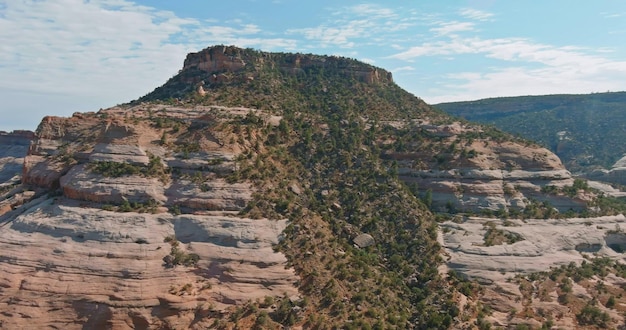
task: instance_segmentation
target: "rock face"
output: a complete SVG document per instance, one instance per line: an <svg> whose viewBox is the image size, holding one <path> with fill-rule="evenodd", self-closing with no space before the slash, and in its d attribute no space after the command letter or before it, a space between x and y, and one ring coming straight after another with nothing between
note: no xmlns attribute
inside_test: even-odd
<svg viewBox="0 0 626 330"><path fill-rule="evenodd" d="M226 124L220 125L220 118L231 120L255 110L248 109L206 108L183 110L173 107L140 105L132 108L113 108L97 114L76 114L70 118L47 117L41 124L24 163L24 184L4 195L4 212L0 212L0 293L0 325L10 328L35 328L54 327L67 329L90 328L207 328L230 307L267 296L298 296L295 283L299 280L283 254L272 251L287 224L286 220L252 219L236 216L252 198L255 189L247 182L227 182L235 166L235 159L248 145L230 138L231 130ZM27 141L13 149L3 148L4 156L24 156L29 145ZM158 109L159 117L150 118Z"/></svg>
<svg viewBox="0 0 626 330"><path fill-rule="evenodd" d="M375 240L374 239L371 235L367 234L360 234L353 239L354 244L358 246L360 248L367 248L365 247L371 246L375 244Z"/></svg>
<svg viewBox="0 0 626 330"><path fill-rule="evenodd" d="M623 215L594 218L582 218L551 220L540 219L536 220L509 220L505 223L501 220L473 218L457 223L450 221L443 223L442 243L449 257L448 267L474 278L480 278L491 281L499 281L518 273L525 274L547 270L552 266L566 265L572 262L579 263L584 259L582 253L589 253L621 259L626 236L621 230L626 224L626 219ZM510 244L495 244L489 247L485 242L485 233L490 227L486 223L493 223L496 230L518 234L521 240Z"/></svg>
<svg viewBox="0 0 626 330"><path fill-rule="evenodd" d="M229 79L223 74L226 72L233 72L242 70L248 65L253 66L264 62L264 57L268 59L273 55L268 53L263 53L261 57L249 55L252 50L246 50L235 47L223 46L213 46L196 53L190 53L185 60L183 70L195 69L216 74L208 79L207 83L213 83ZM286 72L297 74L304 72L303 70L310 68L330 68L338 70L346 75L354 77L364 82L371 84L381 82L393 82L391 73L381 69L370 66L356 66L341 58L337 57L332 57L328 58L320 56L308 54L293 54L287 56L286 62L280 65L280 69Z"/></svg>
<svg viewBox="0 0 626 330"><path fill-rule="evenodd" d="M526 309L536 311L543 317L550 316L553 320L553 327L572 329L583 328L578 321L578 313L562 296L563 292L547 275L544 280L533 281L533 275L527 276L531 280L516 281L517 275L544 274L562 266L569 268L582 263L588 263L596 257L606 257L623 264L626 235L622 229L626 224L626 219L623 215L592 218L577 218L554 220L536 219L507 221L474 217L442 223L439 239L446 252L447 263L439 270L447 272L451 270L476 280L482 285L483 293L479 300L493 309L488 319L495 326L510 327L519 324L532 324L538 328L543 324L532 317L515 313ZM592 301L596 285L605 285L607 291L612 293L622 289L626 283L623 277L609 272L607 276L595 274L588 282L578 280L572 281L572 296ZM620 311L598 303L598 308L609 315L612 323L623 324L623 318ZM493 239L487 244L487 237L495 237L492 232L498 232L501 237L517 237L509 242Z"/></svg>
<svg viewBox="0 0 626 330"><path fill-rule="evenodd" d="M585 175L590 179L597 180L612 183L616 183L622 185L626 185L626 155L620 159L612 166L610 170L603 169L594 171Z"/></svg>
<svg viewBox="0 0 626 330"><path fill-rule="evenodd" d="M416 185L422 194L431 194L433 208L440 211L467 211L523 209L528 205L530 200L546 201L560 211L580 210L585 207L586 200L581 197L571 198L563 195L542 193L542 187L548 186L563 187L572 185L573 179L569 171L565 169L558 157L547 149L534 145L513 141L500 141L481 137L484 132L478 128L458 123L440 126L421 123L410 128L422 134L440 139L448 148L444 150L423 150L423 146L407 147L408 151L386 153L387 158L397 161L400 178L411 185Z"/></svg>
<svg viewBox="0 0 626 330"><path fill-rule="evenodd" d="M10 328L29 327L35 328L48 327L78 328L86 324L98 328L135 328L140 322L154 328L185 328L191 324L196 315L213 313L217 316L220 310L232 305L285 293L298 294L293 285L297 278L292 269L285 269L286 257L271 250L286 225L286 221L256 220L226 216L120 213L82 206L74 201L63 198L55 200L47 199L32 205L19 216L1 219L4 226L0 236L2 266L0 307L4 312L0 319L3 325ZM177 237L181 251L199 256L197 267L164 267L164 259L171 254L172 245L164 240L169 237Z"/></svg>

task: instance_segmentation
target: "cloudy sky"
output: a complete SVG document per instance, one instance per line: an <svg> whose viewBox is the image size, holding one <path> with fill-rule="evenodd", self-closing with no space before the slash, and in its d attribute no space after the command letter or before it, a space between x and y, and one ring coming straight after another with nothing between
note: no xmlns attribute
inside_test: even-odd
<svg viewBox="0 0 626 330"><path fill-rule="evenodd" d="M358 59L391 71L400 86L431 103L503 96L626 91L626 1L610 0L548 0L352 1L239 0L235 1L181 0L0 0L0 130L35 129L42 117L48 115L68 116L77 111L94 111L138 98L162 84L180 69L186 54L216 44L225 44L271 51L287 51L345 56Z"/></svg>

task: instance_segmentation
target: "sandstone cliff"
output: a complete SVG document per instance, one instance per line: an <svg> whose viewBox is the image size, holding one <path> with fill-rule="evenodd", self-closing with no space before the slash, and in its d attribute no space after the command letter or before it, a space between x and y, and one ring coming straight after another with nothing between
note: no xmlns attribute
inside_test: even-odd
<svg viewBox="0 0 626 330"><path fill-rule="evenodd" d="M196 69L213 74L205 83L213 83L228 80L226 73L244 70L247 66L252 68L269 62L271 66L277 66L281 70L296 75L301 73L310 68L319 68L338 71L345 75L350 76L367 83L388 82L392 81L391 73L378 68L361 64L357 65L340 57L329 57L310 54L282 54L281 58L275 54L261 52L259 56L256 51L229 46L213 46L196 53L187 54L182 71ZM253 79L253 73L247 79Z"/></svg>
<svg viewBox="0 0 626 330"><path fill-rule="evenodd" d="M596 180L622 185L626 185L626 155L617 161L609 170L602 169L596 170L586 174L585 176L591 179Z"/></svg>
<svg viewBox="0 0 626 330"><path fill-rule="evenodd" d="M488 318L494 326L512 326L525 324L540 328L543 324L542 320L549 319L553 327L564 328L586 328L577 321L576 311L581 308L580 304L586 300L603 301L596 305L599 313L607 313L607 328L610 321L621 325L624 316L620 315L622 307L613 308L605 302L612 295L622 291L626 280L618 273L586 271L585 275L575 275L572 280L564 279L557 280L565 268L575 271L575 265L593 263L593 257L605 257L604 261L613 260L619 265L624 261L623 252L626 247L626 234L621 229L626 222L626 218L622 215L580 219L576 218L555 220L536 219L503 221L475 217L441 223L443 230L440 234L440 242L444 246L447 262L442 271L452 271L477 279L483 286L483 294L480 298L482 303L490 306L494 310ZM572 297L569 297L562 283L572 283ZM600 284L604 290L596 290Z"/></svg>
<svg viewBox="0 0 626 330"><path fill-rule="evenodd" d="M327 74L333 75L333 80L343 79L372 86L393 84L392 74L384 69L343 57L306 54L272 53L229 46L212 46L198 52L188 54L179 73L154 91L138 99L141 102L174 99L184 102L201 103L207 105L229 105L234 106L263 104L264 109L281 108L292 101L287 100L294 95L292 87L285 89L285 79L316 81L316 86L293 86L304 91L320 88L328 93L328 85L336 83L323 78ZM230 97L226 97L217 90L225 86L244 87L244 90L239 90L231 96L238 96L235 103L230 102ZM260 97L264 98L262 102L255 100ZM238 98L244 95L244 99Z"/></svg>
<svg viewBox="0 0 626 330"><path fill-rule="evenodd" d="M65 329L80 328L207 328L228 308L269 296L297 295L297 277L284 256L272 250L287 225L286 220L253 219L237 216L250 200L255 188L244 182L226 184L227 178L235 166L234 159L250 146L231 139L230 127L225 119L242 118L249 111L243 109L211 108L184 109L146 106L112 108L99 113L77 114L69 118L47 117L41 123L26 158L23 172L25 185L15 188L3 202L13 203L0 218L0 259L3 265L0 273L1 309L0 321L3 327L14 328L61 327ZM2 151L21 169L17 156L23 157L29 144L20 142ZM122 173L105 172L102 167L130 170Z"/></svg>
<svg viewBox="0 0 626 330"><path fill-rule="evenodd" d="M556 155L546 149L534 144L519 140L504 140L496 138L487 129L469 124L456 122L442 125L434 125L426 122L403 125L404 134L412 136L408 141L403 141L398 152L399 138L392 138L395 147L385 153L386 158L396 161L400 178L410 185L416 186L421 194L431 193L433 209L441 211L466 211L479 212L483 210L524 210L532 200L549 203L561 212L570 210L579 211L584 209L589 199L582 194L572 197L555 194L547 194L541 189L547 186L561 187L570 186L575 181ZM432 143L433 139L439 143Z"/></svg>

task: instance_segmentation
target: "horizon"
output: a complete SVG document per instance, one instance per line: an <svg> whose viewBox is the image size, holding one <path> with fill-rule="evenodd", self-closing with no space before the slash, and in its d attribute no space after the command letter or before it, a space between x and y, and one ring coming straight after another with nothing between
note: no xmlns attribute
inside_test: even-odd
<svg viewBox="0 0 626 330"><path fill-rule="evenodd" d="M399 5L378 1L358 1L301 3L289 0L243 1L234 4L216 3L209 4L196 0L183 3L160 0L149 1L105 0L70 0L16 1L0 0L0 48L0 74L5 78L0 85L0 95L5 101L0 109L0 131L33 130L45 115L68 116L75 112L95 111L139 98L160 86L181 69L186 54L221 44L272 52L296 52L349 57L392 72L396 84L430 104L479 100L488 98L617 92L626 90L626 48L620 40L626 32L626 3L569 1L511 3L492 0L461 1Z"/></svg>

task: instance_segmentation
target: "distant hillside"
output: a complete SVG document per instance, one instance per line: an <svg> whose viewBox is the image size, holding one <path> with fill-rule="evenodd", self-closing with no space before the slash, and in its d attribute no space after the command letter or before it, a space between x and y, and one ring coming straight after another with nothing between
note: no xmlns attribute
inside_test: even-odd
<svg viewBox="0 0 626 330"><path fill-rule="evenodd" d="M598 166L609 168L626 153L626 145L622 142L626 140L626 92L616 92L614 93L601 93L582 95L555 95L496 98L467 102L440 103L434 106L453 115L462 117L468 120L494 125L499 129L531 139L544 145L559 156L570 170L579 171Z"/></svg>

